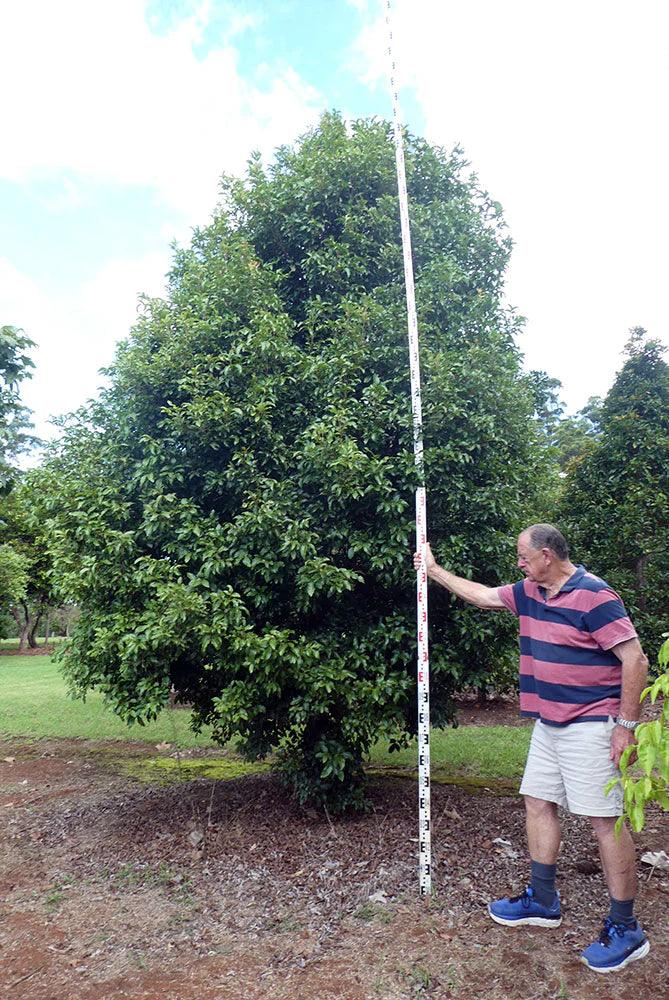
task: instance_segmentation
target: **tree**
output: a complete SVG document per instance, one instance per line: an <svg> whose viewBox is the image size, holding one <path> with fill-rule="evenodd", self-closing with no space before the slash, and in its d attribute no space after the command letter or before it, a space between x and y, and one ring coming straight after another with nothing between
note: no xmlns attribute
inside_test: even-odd
<svg viewBox="0 0 669 1000"><path fill-rule="evenodd" d="M0 538L20 559L26 575L25 585L19 594L11 600L9 610L15 622L19 638L19 649L36 648L38 629L45 624L51 606L54 602L45 514L39 474L31 472L21 478L8 495L2 501L0 529Z"/></svg>
<svg viewBox="0 0 669 1000"><path fill-rule="evenodd" d="M559 391L562 387L561 382L542 371L530 371L529 376L535 392L535 416L557 463L560 472L564 474L572 462L580 458L590 450L600 431L599 423L602 401L600 397L590 397L584 407L573 416L563 416L564 406L559 396ZM556 480L556 493L560 492L558 483Z"/></svg>
<svg viewBox="0 0 669 1000"><path fill-rule="evenodd" d="M4 609L8 606L24 598L28 581L28 575L26 561L13 547L7 544L0 544L0 609Z"/></svg>
<svg viewBox="0 0 669 1000"><path fill-rule="evenodd" d="M13 464L15 457L34 443L36 439L28 432L31 426L28 409L21 404L19 394L21 381L31 377L31 370L34 366L27 353L35 344L14 326L0 326L0 489L5 490L10 487L15 474Z"/></svg>
<svg viewBox="0 0 669 1000"><path fill-rule="evenodd" d="M145 300L143 314L109 371L110 389L65 427L61 449L42 471L42 494L50 500L50 538L62 597L82 610L62 662L75 692L98 688L129 722L150 719L165 705L172 684L193 707L195 725L210 724L217 741L237 737L241 751L252 759L276 749L284 772L302 800L323 801L335 808L361 802L362 761L372 741L385 733L400 741L415 729L415 588L412 567L414 469L398 208L390 125L366 120L348 127L331 113L293 148L280 148L269 170L253 157L246 178L224 180L222 205L209 226L195 232L191 246L176 252L166 300ZM518 321L499 304L510 245L498 206L481 191L458 150L451 155L409 136L407 162L423 352L425 441L431 536L442 559L460 572L500 583L512 569L513 536L542 485L543 456L532 418L536 398L530 381L521 371L513 339ZM432 712L436 725L452 719L452 693L466 684L479 685L503 660L516 631L509 616L481 616L435 593L432 620Z"/></svg>
<svg viewBox="0 0 669 1000"><path fill-rule="evenodd" d="M601 397L590 397L585 406L574 415L561 418L553 430L553 443L561 471L566 474L572 465L590 452L596 443L600 433L600 414L602 403Z"/></svg>
<svg viewBox="0 0 669 1000"><path fill-rule="evenodd" d="M579 461L570 466L560 517L568 530L580 557L621 591L632 612L644 643L650 652L658 648L664 623L669 615L669 406L669 367L663 359L664 346L648 337L642 328L634 328L625 349L627 359L599 411L599 436Z"/></svg>

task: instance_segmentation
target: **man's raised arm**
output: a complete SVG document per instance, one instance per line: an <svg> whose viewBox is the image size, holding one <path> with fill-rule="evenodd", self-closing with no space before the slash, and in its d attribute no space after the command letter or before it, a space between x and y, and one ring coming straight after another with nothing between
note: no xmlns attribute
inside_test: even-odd
<svg viewBox="0 0 669 1000"><path fill-rule="evenodd" d="M489 587L457 576L439 566L434 558L429 543L426 547L426 568L428 577L462 599L482 609L504 609L505 605L498 596L498 589ZM414 564L416 571L420 569L421 560L419 553L414 553Z"/></svg>

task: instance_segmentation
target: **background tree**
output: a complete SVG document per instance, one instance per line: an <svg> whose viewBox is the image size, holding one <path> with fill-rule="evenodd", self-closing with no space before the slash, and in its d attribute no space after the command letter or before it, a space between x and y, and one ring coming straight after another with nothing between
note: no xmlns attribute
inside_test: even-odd
<svg viewBox="0 0 669 1000"><path fill-rule="evenodd" d="M568 472L571 466L592 450L601 432L600 422L601 416L602 398L594 396L590 398L584 407L574 415L561 418L554 427L552 440L560 470L564 473Z"/></svg>
<svg viewBox="0 0 669 1000"><path fill-rule="evenodd" d="M362 760L372 740L385 733L400 741L415 729L415 587L412 566L414 469L399 218L390 125L364 120L349 128L331 113L294 148L280 148L269 170L253 157L245 179L224 181L222 206L209 226L194 233L191 247L176 252L166 300L144 300L144 313L109 372L111 388L66 426L60 452L41 473L41 492L50 502L50 535L62 597L82 610L62 662L75 692L97 687L126 719L142 721L161 711L172 684L193 707L195 724L209 723L221 743L237 736L242 753L255 758L277 748L281 767L302 800L326 801L336 809L361 801ZM425 438L431 537L442 560L459 572L498 584L513 571L513 536L542 489L543 450L533 418L536 400L532 381L522 374L514 339L517 322L500 304L510 245L498 206L480 189L458 150L451 155L408 136L407 161L423 354ZM512 616L484 616L451 601L446 592L432 595L432 708L436 725L452 719L452 693L497 671L516 638Z"/></svg>
<svg viewBox="0 0 669 1000"><path fill-rule="evenodd" d="M27 353L35 344L14 326L5 325L0 328L0 490L6 490L10 485L15 475L14 462L18 454L30 447L36 440L30 432L29 410L21 404L19 395L21 382L25 379L31 377L31 370L34 366Z"/></svg>
<svg viewBox="0 0 669 1000"><path fill-rule="evenodd" d="M535 417L550 449L551 456L557 464L555 484L556 496L561 490L559 473L564 474L571 463L580 458L590 450L600 432L600 414L602 403L601 397L591 396L584 407L574 415L564 416L564 405L560 398L561 382L544 371L534 371L528 373L535 393ZM551 503L558 502L549 500L546 509L550 509Z"/></svg>
<svg viewBox="0 0 669 1000"><path fill-rule="evenodd" d="M25 558L11 546L7 544L0 544L0 609L4 613L17 602L21 601L25 596L28 580L28 567Z"/></svg>
<svg viewBox="0 0 669 1000"><path fill-rule="evenodd" d="M54 599L51 574L51 563L42 495L38 473L30 472L22 477L9 494L3 498L1 512L0 539L19 556L26 575L25 585L19 596L11 601L9 610L14 620L19 641L19 650L27 647L36 648L39 628L45 631Z"/></svg>
<svg viewBox="0 0 669 1000"><path fill-rule="evenodd" d="M659 648L663 628L669 615L669 367L663 359L664 348L659 342L649 339L641 328L633 328L625 350L627 359L599 410L599 436L581 458L570 466L560 516L574 544L575 554L620 591L632 612L644 643L651 655Z"/></svg>

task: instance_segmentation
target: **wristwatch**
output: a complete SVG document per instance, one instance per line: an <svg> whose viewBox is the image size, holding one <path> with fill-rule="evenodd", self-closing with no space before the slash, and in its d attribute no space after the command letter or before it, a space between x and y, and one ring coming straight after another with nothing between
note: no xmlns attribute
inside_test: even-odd
<svg viewBox="0 0 669 1000"><path fill-rule="evenodd" d="M640 722L638 721L632 721L617 717L616 724L628 730L633 731L639 726Z"/></svg>

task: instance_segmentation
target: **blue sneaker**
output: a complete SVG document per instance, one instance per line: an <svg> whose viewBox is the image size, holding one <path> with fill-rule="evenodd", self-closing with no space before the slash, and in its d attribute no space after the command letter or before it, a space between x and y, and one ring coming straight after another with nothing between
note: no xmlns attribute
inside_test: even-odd
<svg viewBox="0 0 669 1000"><path fill-rule="evenodd" d="M528 887L521 895L510 898L506 897L489 904L488 909L489 915L495 922L507 926L514 926L529 925L547 927L556 927L560 925L562 920L559 893L550 907L537 902L532 888Z"/></svg>
<svg viewBox="0 0 669 1000"><path fill-rule="evenodd" d="M623 968L632 962L642 958L649 952L650 944L641 926L635 921L633 925L615 924L607 916L598 940L585 949L579 959L592 970L603 973L613 972Z"/></svg>

